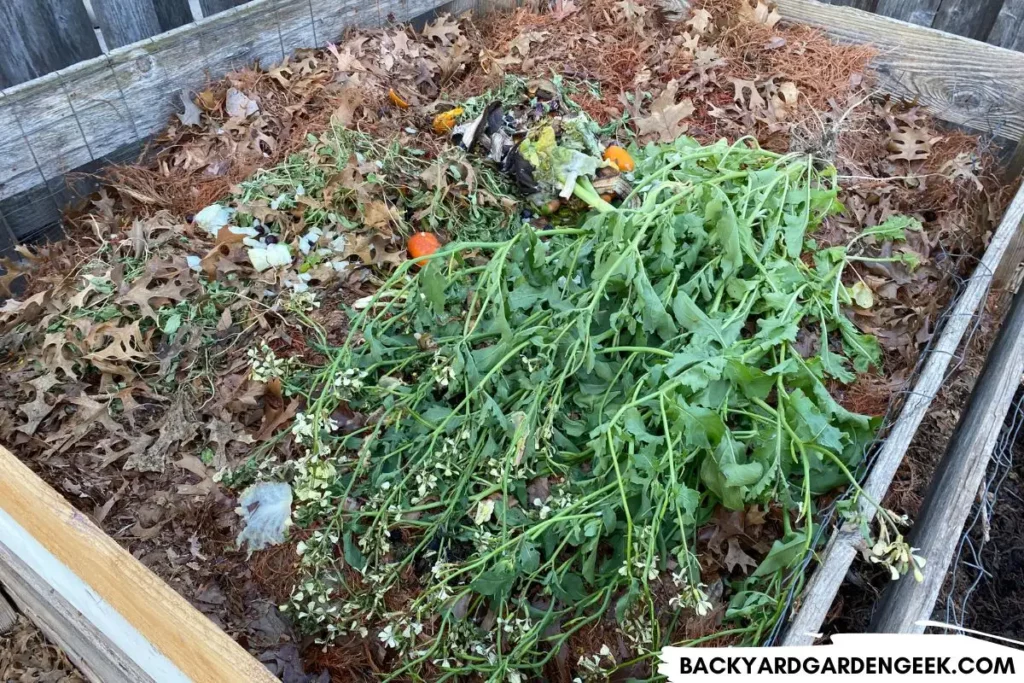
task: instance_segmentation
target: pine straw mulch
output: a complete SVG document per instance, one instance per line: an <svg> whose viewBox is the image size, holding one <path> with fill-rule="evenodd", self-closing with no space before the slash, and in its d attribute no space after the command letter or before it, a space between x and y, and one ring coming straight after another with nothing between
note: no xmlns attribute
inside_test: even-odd
<svg viewBox="0 0 1024 683"><path fill-rule="evenodd" d="M695 1L692 15L674 19L652 0L560 2L552 12L525 8L475 23L443 17L418 34L400 26L354 32L334 47L299 51L282 64L244 69L183 98L183 110L140 164L109 169L102 191L68 214L68 240L24 253L21 263L9 262L4 287L24 273L26 288L0 310L3 353L0 440L186 597L288 680L307 680L296 660L302 641L275 610L295 570L290 545L247 558L232 548L238 525L231 495L212 478L218 467L239 462L252 447L280 433L299 406L250 377L246 351L265 342L280 353L313 354L280 305L264 302L263 292L282 283L256 277L231 245L206 274L214 280L243 274L242 297L227 303L183 263L186 255L223 248L188 221L192 214L228 194L253 173L306 153L310 136L336 123L437 158L451 143L425 132L433 114L520 76L529 82L561 76L576 103L600 122L628 121L620 134L644 142L688 134L703 142L752 136L768 149L811 152L839 167L845 213L830 220L817 238L832 242L901 212L921 218L925 229L897 248L916 252L924 265L915 271L878 263L857 273L873 295L874 306L853 312L857 325L878 336L886 355L882 374L851 386L841 398L852 410L881 415L910 375L958 280L968 274L1008 200L1010 189L999 184L995 162L976 137L943 128L919 107L886 99L873 90L870 48L835 45L814 29L784 26L764 3L744 0ZM324 285L327 302L349 301L367 292L410 228L399 215L379 225L362 224L357 230L375 245L352 255L353 269ZM373 640L305 650L307 660L342 681L373 675L383 656ZM212 307L166 334L166 307L191 303ZM302 233L303 209L279 211L264 207ZM344 324L333 305L314 313L336 333ZM585 633L568 656L572 665L594 641ZM369 170L354 166L346 183L358 183ZM380 192L367 200L393 204L396 198Z"/></svg>

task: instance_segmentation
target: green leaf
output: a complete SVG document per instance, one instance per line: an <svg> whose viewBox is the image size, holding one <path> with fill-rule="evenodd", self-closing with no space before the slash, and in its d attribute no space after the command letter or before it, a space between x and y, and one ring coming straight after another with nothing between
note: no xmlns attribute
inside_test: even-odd
<svg viewBox="0 0 1024 683"><path fill-rule="evenodd" d="M720 330L711 320L682 289L679 289L673 301L672 307L674 316L681 327L690 332L697 338L704 339L716 339L721 346L725 346Z"/></svg>
<svg viewBox="0 0 1024 683"><path fill-rule="evenodd" d="M441 315L444 311L446 282L437 259L433 259L419 271L418 282L422 292L433 308L435 315Z"/></svg>
<svg viewBox="0 0 1024 683"><path fill-rule="evenodd" d="M783 214L783 222L785 225L784 238L787 256L792 259L798 259L803 249L803 241L808 225L806 217L803 215L787 214Z"/></svg>
<svg viewBox="0 0 1024 683"><path fill-rule="evenodd" d="M846 358L839 354L832 352L828 346L828 339L826 334L822 331L819 356L821 361L822 368L828 375L845 384L849 384L856 379L856 375L846 367Z"/></svg>
<svg viewBox="0 0 1024 683"><path fill-rule="evenodd" d="M519 555L520 567L520 571L527 575L532 574L538 570L540 566L540 554L535 545L529 542L523 542L521 546Z"/></svg>
<svg viewBox="0 0 1024 683"><path fill-rule="evenodd" d="M724 506L730 509L738 510L744 507L747 488L759 480L764 470L760 463L747 463L745 456L746 445L734 438L731 432L726 432L713 454L705 457L701 465L700 476L709 489L716 494Z"/></svg>
<svg viewBox="0 0 1024 683"><path fill-rule="evenodd" d="M881 224L867 228L860 233L860 237L872 236L882 240L904 240L906 230L917 231L922 230L922 226L919 220L903 215L893 215Z"/></svg>
<svg viewBox="0 0 1024 683"><path fill-rule="evenodd" d="M751 575L757 577L770 575L784 569L792 569L803 557L806 540L805 531L799 534L793 533L788 538L775 540L769 552Z"/></svg>
<svg viewBox="0 0 1024 683"><path fill-rule="evenodd" d="M789 410L787 416L797 435L806 443L815 443L836 453L841 453L844 447L842 437L842 432L830 422L815 403L800 389L796 389L788 395L787 403Z"/></svg>
<svg viewBox="0 0 1024 683"><path fill-rule="evenodd" d="M508 561L501 561L493 567L479 575L471 582L470 587L482 596L493 597L500 600L505 598L511 591L516 576L512 566Z"/></svg>
<svg viewBox="0 0 1024 683"><path fill-rule="evenodd" d="M850 296L856 305L863 309L869 309L873 306L874 300L874 294L870 287L862 281L859 280L847 290Z"/></svg>
<svg viewBox="0 0 1024 683"><path fill-rule="evenodd" d="M179 328L182 321L182 317L180 313L175 312L168 317L161 330L165 336L172 336Z"/></svg>
<svg viewBox="0 0 1024 683"><path fill-rule="evenodd" d="M677 328L650 282L644 269L638 268L634 283L640 294L643 305L643 324L645 332L655 332L664 340L668 340L677 335Z"/></svg>
<svg viewBox="0 0 1024 683"><path fill-rule="evenodd" d="M583 580L579 575L572 573L567 573L562 576L560 580L556 578L551 584L552 594L563 601L570 604L574 604L582 600L586 597L586 592Z"/></svg>
<svg viewBox="0 0 1024 683"><path fill-rule="evenodd" d="M860 333L851 320L841 316L838 320L845 350L852 359L854 367L857 372L867 372L870 366L881 367L881 349L876 338L872 335Z"/></svg>
<svg viewBox="0 0 1024 683"><path fill-rule="evenodd" d="M350 566L358 571L362 571L366 565L366 561L357 544L353 540L353 536L351 531L346 531L343 537L343 550L346 563Z"/></svg>

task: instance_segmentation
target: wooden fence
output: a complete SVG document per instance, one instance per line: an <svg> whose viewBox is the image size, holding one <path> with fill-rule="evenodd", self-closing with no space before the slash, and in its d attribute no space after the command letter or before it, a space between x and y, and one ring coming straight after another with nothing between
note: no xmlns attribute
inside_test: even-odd
<svg viewBox="0 0 1024 683"><path fill-rule="evenodd" d="M1009 49L1024 51L1024 0L821 0L829 4L852 7L915 24L971 38Z"/></svg>
<svg viewBox="0 0 1024 683"><path fill-rule="evenodd" d="M317 46L339 39L346 29L413 20L446 7L461 8L467 0L462 0L353 0L197 0L202 9L217 14L184 24L165 32L160 29L182 19L190 0L90 0L107 50L103 53L82 0L0 0L0 37L9 41L0 50L0 68L8 79L22 82L0 91L0 250L58 232L63 208L88 188L88 180L71 187L64 175L70 171L89 172L134 158L148 138L162 130L180 105L179 94L256 60L267 66L278 62L298 48ZM138 35L155 30L154 37Z"/></svg>
<svg viewBox="0 0 1024 683"><path fill-rule="evenodd" d="M70 187L64 175L71 171L88 172L135 157L148 137L162 130L179 103L176 95L254 61L275 63L297 48L319 45L338 38L346 28L382 25L391 20L402 22L445 9L458 11L479 5L502 6L514 0L215 0L0 0L0 252L20 241L30 241L57 227L64 207L87 187ZM1024 51L1024 0L830 0L832 5L845 5L876 12L843 22L849 29L832 33L857 42L875 42L888 51L879 64L884 87L919 100L942 119L1000 137L1018 140L1024 130L1024 90L1019 55L936 31L920 41L886 16ZM786 17L833 29L841 8L784 0L774 0ZM885 43L894 34L898 42Z"/></svg>

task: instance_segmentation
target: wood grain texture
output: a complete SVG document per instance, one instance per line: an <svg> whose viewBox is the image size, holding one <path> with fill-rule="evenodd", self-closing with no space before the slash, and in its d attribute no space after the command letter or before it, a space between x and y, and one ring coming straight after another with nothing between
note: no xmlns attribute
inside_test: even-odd
<svg viewBox="0 0 1024 683"><path fill-rule="evenodd" d="M1024 51L1024 0L1004 0L991 31L987 39L989 43L1012 50Z"/></svg>
<svg viewBox="0 0 1024 683"><path fill-rule="evenodd" d="M907 540L927 561L922 582L917 582L909 575L887 585L870 630L885 633L923 633L924 627L916 625L918 621L930 619L962 535L964 526L983 482L990 459L1024 371L1024 290L1015 295L1008 314L1001 327L966 407L924 498L923 506Z"/></svg>
<svg viewBox="0 0 1024 683"><path fill-rule="evenodd" d="M185 600L128 553L5 449L0 446L0 524L4 524L3 543L15 536L19 526L27 535L16 543L0 546L0 564L8 574L25 574L25 568L12 567L12 559L24 561L26 555L31 556L29 581L32 573L43 576L58 575L63 568L114 611L107 624L94 617L91 623L120 648L125 635L116 629L119 618L141 636L154 651L172 664L188 681L216 683L228 682L269 683L276 680L266 669ZM50 590L70 601L79 597L62 585L49 585ZM137 664L151 653L124 651L124 655ZM93 612L86 595L82 604L70 605L85 615ZM40 553L51 555L57 563L51 567ZM3 585L10 586L8 576L2 576Z"/></svg>
<svg viewBox="0 0 1024 683"><path fill-rule="evenodd" d="M0 508L0 523L5 533L0 539L0 580L12 596L22 613L67 654L82 673L93 683L155 683L153 677L135 663L101 631L94 626L88 618L57 590L52 580L44 579L39 572L45 572L47 564L55 561L50 557L34 555L31 562L22 557L26 545L33 545L33 539L15 538L15 534L24 533L18 526L11 526L10 517ZM89 595L92 600L100 600L94 595Z"/></svg>
<svg viewBox="0 0 1024 683"><path fill-rule="evenodd" d="M161 30L166 31L194 22L194 18L188 0L152 0L155 8Z"/></svg>
<svg viewBox="0 0 1024 683"><path fill-rule="evenodd" d="M912 391L908 392L898 418L882 442L862 488L872 500L882 500L905 453L930 406L945 380L947 370L990 287L994 273L1024 217L1024 187L1018 191L991 240L981 260L947 316L938 339L930 350ZM808 645L812 643L828 612L856 554L855 548L863 539L857 529L845 525L834 533L822 556L820 567L815 571L801 597L801 604L792 621L784 640L784 645ZM858 504L858 514L870 524L877 510L862 496ZM1019 382L1020 372L1013 378Z"/></svg>
<svg viewBox="0 0 1024 683"><path fill-rule="evenodd" d="M828 4L839 6L843 6L850 7L869 12L875 12L879 0L829 0Z"/></svg>
<svg viewBox="0 0 1024 683"><path fill-rule="evenodd" d="M80 0L2 0L0 7L0 88L7 88L100 54L100 47L83 4Z"/></svg>
<svg viewBox="0 0 1024 683"><path fill-rule="evenodd" d="M127 45L158 34L162 31L153 0L91 0L94 12L108 50Z"/></svg>
<svg viewBox="0 0 1024 683"><path fill-rule="evenodd" d="M13 607L0 591L0 635L7 633L17 622L17 613Z"/></svg>
<svg viewBox="0 0 1024 683"><path fill-rule="evenodd" d="M200 0L199 3L204 17L210 17L221 12L228 10L245 2L247 0Z"/></svg>
<svg viewBox="0 0 1024 683"><path fill-rule="evenodd" d="M938 118L979 131L1018 140L1024 133L1024 54L893 19L848 8L821 4L812 0L778 0L777 4L784 19L818 26L842 42L875 45L880 52L874 62L880 87L883 91L909 99L916 99Z"/></svg>
<svg viewBox="0 0 1024 683"><path fill-rule="evenodd" d="M931 26L934 21L941 0L879 0L875 12L881 15L922 26Z"/></svg>
<svg viewBox="0 0 1024 683"><path fill-rule="evenodd" d="M1003 0L943 0L933 21L932 28L979 40L985 40L989 34L998 14Z"/></svg>

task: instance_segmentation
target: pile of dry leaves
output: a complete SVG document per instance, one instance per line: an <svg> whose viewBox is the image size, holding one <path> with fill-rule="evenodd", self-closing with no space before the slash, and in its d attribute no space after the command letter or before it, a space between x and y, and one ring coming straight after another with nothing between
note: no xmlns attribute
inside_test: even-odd
<svg viewBox="0 0 1024 683"><path fill-rule="evenodd" d="M293 680L302 680L295 635L274 607L289 594L296 556L288 545L248 558L233 549L237 521L232 500L213 475L258 448L288 450L287 428L302 403L275 383L254 380L253 363L268 357L315 358L317 340L308 339L300 318L311 315L331 334L342 334L346 320L336 304L371 293L379 275L404 258L402 240L425 216L395 210L400 197L425 190L511 212L510 200L485 189L471 166L448 171L449 139L429 133L433 115L515 79L555 81L582 110L640 144L690 135L703 142L751 136L768 149L810 152L839 167L845 213L832 219L817 239L833 242L898 213L919 217L925 228L903 246L923 262L915 272L891 263L865 265L856 323L878 337L887 354L885 378L854 386L845 402L858 412L881 414L918 359L957 280L970 269L1006 199L976 138L941 129L921 108L872 95L869 48L834 45L815 30L780 25L778 15L762 0L709 0L690 4L634 0L565 0L552 11L522 10L478 23L443 16L418 33L400 26L356 32L335 46L300 51L277 66L239 71L197 93L181 93L182 109L145 163L111 169L105 189L69 217L68 239L4 262L6 303L0 308L0 440L226 630ZM329 272L256 272L236 235L206 228L193 216L216 200L228 201L263 221L286 225L289 239L307 234L314 216L335 226L346 243ZM338 199L308 197L281 178L280 168L316 166L325 151L316 136L333 125L357 131L381 151L375 160L353 151L346 171L323 180ZM373 672L381 658L376 642L305 653L343 679ZM321 291L319 308L294 303L298 284ZM383 163L389 149L416 150L413 159L393 160ZM283 189L291 191L291 204L273 203ZM8 287L24 275L17 298Z"/></svg>

